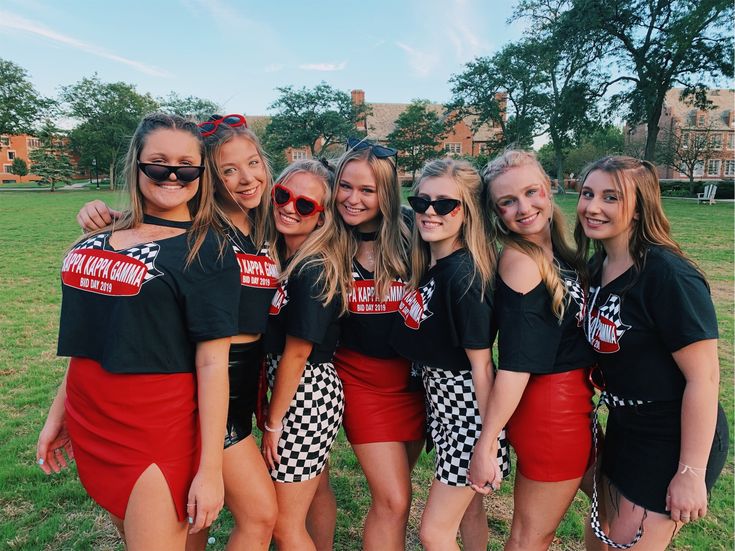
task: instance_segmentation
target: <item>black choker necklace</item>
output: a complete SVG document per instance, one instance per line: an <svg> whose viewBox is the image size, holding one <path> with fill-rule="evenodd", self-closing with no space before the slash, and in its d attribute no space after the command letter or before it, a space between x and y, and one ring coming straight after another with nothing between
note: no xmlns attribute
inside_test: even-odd
<svg viewBox="0 0 735 551"><path fill-rule="evenodd" d="M143 222L147 224L184 229L189 229L192 225L192 221L177 221L160 218L148 214L144 214L143 218Z"/></svg>
<svg viewBox="0 0 735 551"><path fill-rule="evenodd" d="M379 231L369 232L361 232L356 230L355 232L357 237L359 241L375 241L379 235Z"/></svg>

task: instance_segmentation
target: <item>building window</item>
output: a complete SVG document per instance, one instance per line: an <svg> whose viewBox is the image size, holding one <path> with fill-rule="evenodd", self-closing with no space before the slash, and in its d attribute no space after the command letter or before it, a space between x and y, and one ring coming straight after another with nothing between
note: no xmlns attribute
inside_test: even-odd
<svg viewBox="0 0 735 551"><path fill-rule="evenodd" d="M3 165L3 172L7 173L11 173L12 167L12 165Z"/></svg>
<svg viewBox="0 0 735 551"><path fill-rule="evenodd" d="M711 138L711 142L713 149L720 150L721 150L723 145L722 134L718 133L714 133Z"/></svg>
<svg viewBox="0 0 735 551"><path fill-rule="evenodd" d="M695 165L694 167L693 174L694 177L700 177L704 175L704 164L702 161L698 161Z"/></svg>
<svg viewBox="0 0 735 551"><path fill-rule="evenodd" d="M728 146L727 144L728 149L735 149L735 133L730 132L729 134L728 132Z"/></svg>
<svg viewBox="0 0 735 551"><path fill-rule="evenodd" d="M7 136L0 136L0 145L5 146L9 146L9 137Z"/></svg>
<svg viewBox="0 0 735 551"><path fill-rule="evenodd" d="M480 143L478 149L478 154L481 155L487 155L488 151L488 147L486 143Z"/></svg>
<svg viewBox="0 0 735 551"><path fill-rule="evenodd" d="M719 176L720 172L721 160L719 159L713 159L708 161L707 168L707 176Z"/></svg>
<svg viewBox="0 0 735 551"><path fill-rule="evenodd" d="M704 114L699 114L697 117L697 126L700 127L704 127L706 122Z"/></svg>
<svg viewBox="0 0 735 551"><path fill-rule="evenodd" d="M8 160L12 160L11 161L15 159L15 155L16 155L14 151L9 151L7 152Z"/></svg>
<svg viewBox="0 0 735 551"><path fill-rule="evenodd" d="M37 138L28 138L27 141L27 146L30 148L36 148L40 147L40 140Z"/></svg>
<svg viewBox="0 0 735 551"><path fill-rule="evenodd" d="M462 152L461 143L457 142L448 142L450 143L445 143L444 148L445 153L452 154L461 154Z"/></svg>
<svg viewBox="0 0 735 551"><path fill-rule="evenodd" d="M294 161L303 160L307 158L306 151L300 149L298 150L292 150L292 161Z"/></svg>
<svg viewBox="0 0 735 551"><path fill-rule="evenodd" d="M725 160L724 163L724 176L735 176L735 160Z"/></svg>
<svg viewBox="0 0 735 551"><path fill-rule="evenodd" d="M688 149L689 147L690 137L690 133L688 132L682 132L681 136L681 140L682 148L684 149Z"/></svg>

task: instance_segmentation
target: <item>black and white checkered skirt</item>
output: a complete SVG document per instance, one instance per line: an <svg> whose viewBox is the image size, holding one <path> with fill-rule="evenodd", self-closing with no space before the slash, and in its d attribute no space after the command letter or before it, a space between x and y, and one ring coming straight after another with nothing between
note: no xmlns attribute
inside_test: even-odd
<svg viewBox="0 0 735 551"><path fill-rule="evenodd" d="M474 449L482 428L481 419L475 392L471 371L457 372L425 366L422 370L422 377L426 394L427 418L430 434L436 449L436 479L450 486L469 486L467 474ZM511 466L508 443L503 429L499 438L498 463L504 478L509 475Z"/></svg>
<svg viewBox="0 0 735 551"><path fill-rule="evenodd" d="M308 480L320 474L324 467L342 421L344 410L344 397L342 384L332 363L307 363L297 390L283 420L284 429L278 444L278 452L280 461L270 475L273 479L280 482L298 482ZM269 354L266 359L268 383L272 389L280 355Z"/></svg>

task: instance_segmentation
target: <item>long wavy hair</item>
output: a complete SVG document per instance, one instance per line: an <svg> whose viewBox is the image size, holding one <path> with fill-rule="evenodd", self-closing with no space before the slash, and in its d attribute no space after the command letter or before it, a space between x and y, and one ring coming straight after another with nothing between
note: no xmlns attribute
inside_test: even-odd
<svg viewBox="0 0 735 551"><path fill-rule="evenodd" d="M204 146L196 123L179 116L160 112L155 112L145 116L140 122L133 135L124 161L123 176L129 199L129 208L109 226L93 233L94 234L111 230L115 231L131 229L143 223L143 219L145 200L139 187L137 162L149 136L156 131L164 129L179 131L189 134L197 141L203 163L205 156ZM210 173L205 169L199 179L198 191L187 205L192 221L191 227L187 230L189 245L189 252L186 259L186 267L196 259L209 227L217 227L213 197L213 188Z"/></svg>
<svg viewBox="0 0 735 551"><path fill-rule="evenodd" d="M270 195L273 183L273 177L269 159L263 148L257 135L248 128L244 126L231 127L224 123L217 126L214 133L204 138L205 150L205 163L214 185L215 206L217 213L223 220L225 224L231 225L229 218L223 210L224 198L230 195L224 183L224 176L219 166L220 153L222 146L237 137L244 138L254 146L264 166L266 177L265 188L262 193L262 198L258 207L249 210L247 214L251 227L250 237L258 250L274 240L275 231L271 209ZM217 119L219 115L213 115L210 120ZM233 196L232 201L237 202Z"/></svg>
<svg viewBox="0 0 735 551"><path fill-rule="evenodd" d="M336 230L334 217L333 174L331 170L321 162L313 159L307 159L294 162L279 175L276 184L284 184L298 173L308 173L318 178L324 187L324 197L322 204L324 211L320 213L321 225L315 228L292 257L288 266L279 277L285 282L295 272L313 265L319 266L319 281L322 287L320 298L325 305L337 298L341 298L341 314L346 312L349 287L345 287L345 282L351 279L351 260L341 248L338 232ZM285 243L282 236L278 235L271 246L271 256L284 262L286 251Z"/></svg>
<svg viewBox="0 0 735 551"><path fill-rule="evenodd" d="M352 227L347 225L337 211L336 197L345 167L352 161L366 161L375 179L379 211L379 228L375 246L375 264L374 275L376 296L381 300L388 295L392 281L398 278L407 282L409 275L409 259L410 231L401 211L401 196L394 158L377 158L370 147L358 150L349 150L340 157L337 164L333 187L333 200L330 205L335 223L335 240L339 243L338 247L349 260L356 257L358 246L358 241ZM349 289L352 284L351 269L346 273L348 280L341 283L341 287Z"/></svg>
<svg viewBox="0 0 735 551"><path fill-rule="evenodd" d="M562 319L568 302L567 294L558 265L548 260L542 248L520 235L508 230L499 215L492 191L493 183L496 179L514 168L528 166L536 168L543 179L547 194L551 201L551 181L533 152L513 149L509 149L488 163L482 170L482 178L487 188L486 199L486 214L490 223L495 230L495 234L502 245L514 248L533 259L537 266L543 282L551 298L551 308L554 315L560 320ZM551 240L555 255L574 268L577 273L582 273L584 265L578 263L574 250L567 238L565 217L558 206L552 202L552 215L550 223Z"/></svg>
<svg viewBox="0 0 735 551"><path fill-rule="evenodd" d="M684 254L678 243L671 238L670 224L663 210L661 199L659 180L655 166L651 162L624 156L606 156L588 165L584 170L580 182L583 187L588 176L595 171L601 171L609 175L622 199L620 208L627 209L626 195L634 189L635 197L635 211L639 216L631 218L631 228L628 249L636 271L640 272L645 263L647 250L652 245L662 247L682 258L702 273L698 266ZM590 267L590 273L595 274L601 269L605 254L603 245L600 241L592 240L585 235L581 223L577 220L574 233L579 261L585 261L589 255L591 243L595 252ZM623 210L625 216L630 214Z"/></svg>
<svg viewBox="0 0 735 551"><path fill-rule="evenodd" d="M484 191L480 176L475 168L467 161L446 157L430 161L424 166L420 175L412 190L413 194L419 193L421 185L426 179L446 176L455 181L464 212L464 220L457 239L459 245L468 250L474 262L474 273L468 282L467 289L469 290L475 278L479 278L483 292L491 288L497 260L497 253L489 226L486 222L482 207ZM415 289L426 272L430 261L430 245L422 240L417 225L413 227L413 244L411 257L412 273L409 288Z"/></svg>

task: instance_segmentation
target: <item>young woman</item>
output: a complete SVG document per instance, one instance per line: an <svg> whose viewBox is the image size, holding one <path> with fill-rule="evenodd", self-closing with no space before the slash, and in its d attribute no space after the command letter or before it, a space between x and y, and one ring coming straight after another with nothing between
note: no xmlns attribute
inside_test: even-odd
<svg viewBox="0 0 735 551"><path fill-rule="evenodd" d="M239 334L233 337L229 353L229 405L225 437L223 470L225 489L225 502L234 519L234 527L228 543L228 549L267 549L277 514L275 491L251 431L258 393L258 383L262 360L261 335L265 332L270 304L278 282L278 265L269 255L267 238L273 233L269 196L272 184L271 172L258 139L248 128L246 119L237 113L224 116L215 115L198 126L205 143L205 164L214 184L214 204L225 231L227 242L235 255L240 273L239 315L238 320ZM82 227L89 229L111 220L118 213L111 211L100 201L92 201L79 212L78 219ZM202 531L188 538L187 547L188 551L201 550L206 547L207 531Z"/></svg>
<svg viewBox="0 0 735 551"><path fill-rule="evenodd" d="M470 472L473 488L482 493L489 491L485 484L497 485L494 457L498 433L506 425L508 438L517 455L513 517L510 537L505 546L506 551L531 551L548 549L557 527L575 495L589 464L592 442L591 423L592 389L586 377L594 356L579 330L583 295L573 249L566 242L563 214L552 202L550 181L533 154L525 151L509 150L488 164L483 171L483 179L487 187L487 217L495 227L503 247L499 261L495 295L495 320L499 333L498 372L488 398L484 428L473 458Z"/></svg>
<svg viewBox="0 0 735 551"><path fill-rule="evenodd" d="M634 549L664 550L683 524L699 519L707 513L707 496L725 463L728 444L727 425L722 408L718 406L719 375L717 318L704 276L670 236L670 226L662 208L657 174L653 164L627 157L607 157L593 163L584 173L577 210L578 222L575 231L581 259L585 258L592 241L596 251L591 261L589 298L584 318L584 333L597 353L598 368L592 378L603 390L603 400L609 409L602 465L604 508L610 538L604 535L596 516L597 502L593 500L592 525L597 536L610 546L619 547L615 542L636 542Z"/></svg>
<svg viewBox="0 0 735 551"><path fill-rule="evenodd" d="M273 535L278 548L284 551L314 549L314 544L306 530L306 516L342 420L344 401L342 386L332 363L339 333L339 316L345 310L343 281L348 277L346 251L340 250L330 229L334 222L330 209L332 173L321 163L313 160L295 162L284 170L273 189L274 216L278 237L271 249L282 259L285 270L281 277L281 283L273 299L265 342L268 377L272 390L261 450L275 482L278 505L278 516Z"/></svg>
<svg viewBox="0 0 735 551"><path fill-rule="evenodd" d="M209 228L214 221L211 185L203 166L203 145L196 125L173 115L153 114L144 118L135 132L125 161L131 206L112 227L83 238L68 253L62 265L62 302L58 354L72 359L38 441L37 460L44 472L58 471L63 448L71 442L81 480L90 496L110 513L129 550L184 548L187 522L194 533L212 524L223 504L221 433L225 430L227 381L226 363L230 337L237 333L237 315L232 299L238 291L237 267L232 256L221 254L223 244Z"/></svg>
<svg viewBox="0 0 735 551"><path fill-rule="evenodd" d="M429 162L424 168L409 200L415 215L410 290L399 303L400 318L395 325L390 342L401 355L410 359L421 369L428 407L429 432L436 449L436 474L422 518L419 538L427 549L457 549L456 536L463 515L474 496L466 476L474 446L482 426L485 404L493 382L491 354L492 336L491 326L492 310L491 280L494 270L494 248L488 245L489 237L482 212L482 185L478 173L466 162L446 158ZM499 460L494 468L501 470Z"/></svg>

